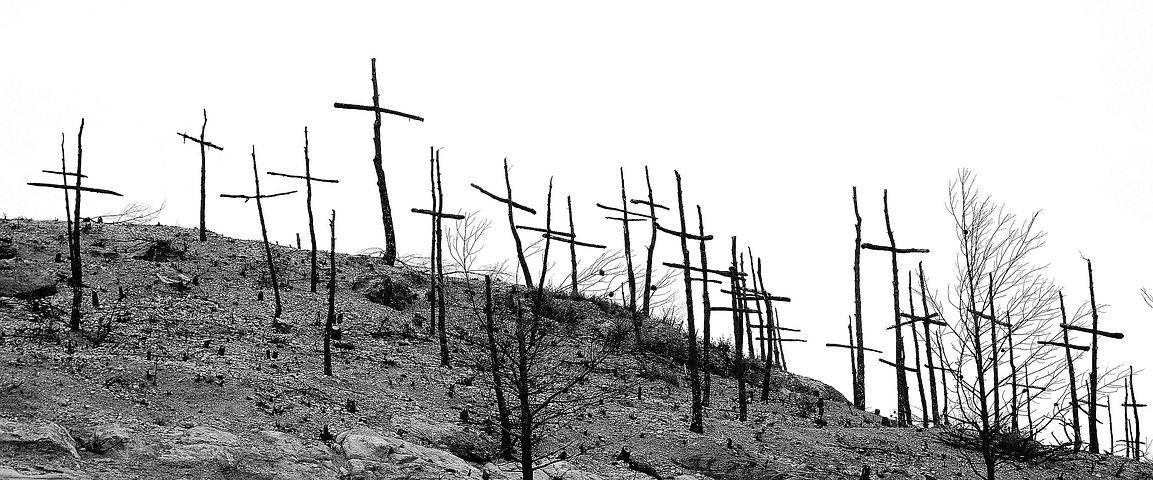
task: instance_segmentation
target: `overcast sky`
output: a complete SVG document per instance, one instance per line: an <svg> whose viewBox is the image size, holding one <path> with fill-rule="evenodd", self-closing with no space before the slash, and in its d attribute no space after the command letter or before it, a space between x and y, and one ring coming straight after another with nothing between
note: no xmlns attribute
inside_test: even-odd
<svg viewBox="0 0 1153 480"><path fill-rule="evenodd" d="M262 170L302 171L302 127L309 126L314 175L339 178L340 186L316 185L316 209L339 211L339 251L354 252L383 243L372 159L372 114L333 110L332 102L370 103L369 58L377 58L382 105L427 117L423 124L386 116L383 127L384 154L402 254L426 251L425 221L407 210L427 206L427 149L441 146L447 207L479 211L496 223L488 238L494 256L511 255L502 209L467 186L473 182L499 189L501 158L509 158L517 198L541 208L548 176L555 176L557 203L572 194L579 237L620 247L619 231L593 203L619 201L617 169L624 165L632 193L643 194L643 164L651 167L658 201L673 204L673 169L684 174L686 202L703 205L707 230L718 237L710 254L723 259L730 234L762 256L771 288L795 300L780 310L785 324L802 328L809 343L786 346L792 370L825 380L851 396L846 355L821 347L826 341L842 342L852 305L852 185L860 189L866 241L885 242L880 195L888 187L898 244L933 249L924 259L934 289L943 290L956 249L945 208L947 184L959 168L972 168L986 191L1020 214L1043 208L1040 224L1051 236L1040 256L1074 305L1088 298L1082 255L1094 258L1098 301L1112 306L1101 325L1131 336L1109 345L1102 362L1153 367L1141 344L1150 338L1153 313L1140 301L1139 287L1153 285L1151 240L1153 127L1153 5L1146 2L823 2L675 3L584 2L566 7L536 2L357 4L199 2L179 6L162 2L4 2L0 7L0 212L10 217L59 218L58 194L24 185L58 164L60 131L67 132L70 162L80 117L85 118L85 184L117 189L126 200L84 197L87 215L116 210L126 201L166 204L162 223L194 227L198 222L199 152L174 132L200 133L201 108L208 108L207 137L226 150L209 153L209 228L228 236L259 238L254 208L216 195L251 192L250 150L254 145ZM866 343L892 354L888 256L864 253ZM270 236L284 244L306 230L302 196L268 201ZM871 407L892 410L892 372L870 358ZM658 260L679 260L679 250L664 236ZM299 188L284 179L265 178L266 191ZM648 231L639 223L633 246L644 247Z"/></svg>

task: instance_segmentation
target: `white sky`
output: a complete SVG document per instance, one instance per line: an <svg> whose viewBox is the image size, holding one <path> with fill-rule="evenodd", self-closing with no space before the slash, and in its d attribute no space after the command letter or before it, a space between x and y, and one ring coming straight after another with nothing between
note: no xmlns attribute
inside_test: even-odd
<svg viewBox="0 0 1153 480"><path fill-rule="evenodd" d="M371 113L333 110L332 102L370 102L369 57L377 57L383 106L426 116L425 124L384 118L385 158L402 253L425 252L425 220L406 212L427 202L427 146L441 145L448 206L481 210L496 223L489 238L494 250L510 251L501 208L466 186L470 182L500 188L499 160L508 155L519 199L540 208L548 176L555 175L558 199L573 194L580 237L619 247L619 233L592 204L619 201L616 169L624 164L632 193L643 194L642 164L651 165L659 201L672 205L672 169L683 173L688 203L703 205L717 263L726 253L730 234L763 255L771 288L795 300L782 310L785 323L803 328L810 344L787 346L792 370L828 381L851 396L844 352L821 347L827 341L843 341L845 317L852 311L852 184L860 187L867 241L882 242L881 188L889 187L898 243L935 250L926 259L927 274L941 290L954 252L945 204L947 183L959 167L973 168L984 188L1020 214L1039 208L1051 239L1042 256L1074 305L1088 297L1081 253L1095 260L1099 302L1113 306L1101 325L1131 337L1111 344L1102 361L1153 367L1142 349L1152 315L1138 297L1153 255L1149 248L1153 141L1153 5L1145 2L858 2L716 3L581 3L579 8L527 3L368 3L320 8L304 3L203 2L178 7L156 2L4 2L0 9L0 211L8 216L59 217L58 194L25 186L43 168L58 168L60 131L67 131L70 162L74 160L75 129L84 115L86 184L114 188L134 201L168 205L161 222L193 227L198 215L198 148L180 142L176 130L198 134L201 107L209 108L208 138L226 149L209 155L209 228L230 236L259 238L253 207L215 197L252 189L248 151L255 144L261 170L301 171L302 127L310 126L314 175L341 178L341 186L316 186L316 211L338 210L340 251L379 246L382 236L372 166ZM888 257L866 252L864 268L867 342L891 356ZM300 196L267 202L271 235L284 244L306 229ZM871 406L892 409L892 373L870 358ZM121 202L86 196L88 214L117 209ZM679 261L679 250L664 236L658 258ZM262 186L270 192L301 186L269 177ZM638 251L648 239L643 225L635 235Z"/></svg>

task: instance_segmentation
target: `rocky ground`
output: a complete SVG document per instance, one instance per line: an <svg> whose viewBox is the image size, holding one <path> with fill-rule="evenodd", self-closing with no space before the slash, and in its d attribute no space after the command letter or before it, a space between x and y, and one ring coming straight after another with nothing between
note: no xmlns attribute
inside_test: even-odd
<svg viewBox="0 0 1153 480"><path fill-rule="evenodd" d="M84 334L68 332L67 249L62 222L0 220L0 479L156 479L519 478L517 466L494 458L492 392L482 376L469 367L439 368L437 343L425 334L427 305L421 294L428 286L418 269L388 267L367 256L339 255L337 310L344 315L332 378L321 375L320 320L327 297L309 291L307 251L277 246L277 261L288 285L282 292L285 312L279 325L272 322L272 298L260 243L211 235L206 243L196 241L195 231L165 226L87 225L83 241L85 282L98 299L85 298ZM593 375L591 388L629 387L629 395L616 396L573 419L567 458L537 472L537 478L589 479L698 478L730 479L857 478L867 465L875 478L976 478L969 465L970 454L941 444L939 430L887 428L881 417L852 409L841 394L816 380L784 374L769 403L751 402L748 422L736 422L733 381L717 376L704 435L688 433L687 391L681 369L672 360L622 354L613 359L614 370ZM1153 478L1150 467L1107 456L1082 455L1053 465L1003 465L1003 479ZM465 284L458 280L449 285L450 323L457 330L476 327ZM584 322L611 319L613 310L598 302L568 300ZM453 356L468 357L468 348L453 337Z"/></svg>

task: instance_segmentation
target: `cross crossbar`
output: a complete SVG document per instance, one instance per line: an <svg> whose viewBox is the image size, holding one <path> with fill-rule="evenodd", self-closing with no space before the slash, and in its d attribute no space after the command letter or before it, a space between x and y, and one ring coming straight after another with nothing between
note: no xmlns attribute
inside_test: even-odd
<svg viewBox="0 0 1153 480"><path fill-rule="evenodd" d="M648 219L654 219L656 218L648 214L636 212L628 211L624 209L608 206L604 205L600 203L596 203L597 207L608 210L630 215L634 215Z"/></svg>
<svg viewBox="0 0 1153 480"><path fill-rule="evenodd" d="M230 194L220 194L220 198L230 198L243 199L247 201L258 198L270 198L288 195L298 192L294 189L293 191L281 192L273 194L263 194L258 196L254 195Z"/></svg>
<svg viewBox="0 0 1153 480"><path fill-rule="evenodd" d="M826 343L825 346L827 347L842 348L857 350L858 348L866 351L873 352L880 354L884 353L879 350L866 347L860 347L841 344L835 343Z"/></svg>
<svg viewBox="0 0 1153 480"><path fill-rule="evenodd" d="M703 241L712 240L714 237L711 235L706 235L702 236L700 235L677 231L665 228L658 223L656 225L657 229L665 233L679 237L684 238L691 240Z"/></svg>
<svg viewBox="0 0 1153 480"><path fill-rule="evenodd" d="M658 209L669 210L671 209L666 206L657 203L653 203L643 199L631 199L630 203L650 206Z"/></svg>
<svg viewBox="0 0 1153 480"><path fill-rule="evenodd" d="M719 280L713 279L707 279L695 277L691 277L690 280L692 281L703 282L719 284L723 284L723 282Z"/></svg>
<svg viewBox="0 0 1153 480"><path fill-rule="evenodd" d="M34 182L28 182L28 185L38 187L55 188L59 189L74 190L99 194L104 194L122 197L123 195L114 191L104 189L71 185L62 185Z"/></svg>
<svg viewBox="0 0 1153 480"><path fill-rule="evenodd" d="M624 222L630 222L647 221L643 218L630 218L626 219L622 217L605 216L605 219Z"/></svg>
<svg viewBox="0 0 1153 480"><path fill-rule="evenodd" d="M716 307L710 307L708 311L716 311L720 312L727 311L739 313L756 313L757 311L756 309L742 308L737 308L735 309L731 307L718 306Z"/></svg>
<svg viewBox="0 0 1153 480"><path fill-rule="evenodd" d="M891 252L900 254L911 253L930 253L929 249L907 248L896 248L888 246L879 245L868 243L861 243L861 249Z"/></svg>
<svg viewBox="0 0 1153 480"><path fill-rule="evenodd" d="M77 176L77 173L73 172L52 171L50 170L42 170L43 173L58 175L73 176L73 177ZM88 178L88 176L83 174L79 174L79 178Z"/></svg>
<svg viewBox="0 0 1153 480"><path fill-rule="evenodd" d="M463 220L466 216L460 214L456 214L437 212L426 209L418 208L410 208L411 212L441 218L445 218L455 220Z"/></svg>
<svg viewBox="0 0 1153 480"><path fill-rule="evenodd" d="M1077 331L1106 337L1114 339L1124 339L1124 333L1108 332L1100 330L1096 330L1092 328L1066 324L1061 324L1060 327L1064 329Z"/></svg>
<svg viewBox="0 0 1153 480"><path fill-rule="evenodd" d="M326 183L339 183L339 181L334 179L325 179L316 177L295 175L269 171L265 173L269 175L297 179L308 180Z"/></svg>
<svg viewBox="0 0 1153 480"><path fill-rule="evenodd" d="M533 231L546 234L550 234L555 236L568 237L573 239L574 235L570 233L536 227L528 226L518 225L514 228L525 230Z"/></svg>
<svg viewBox="0 0 1153 480"><path fill-rule="evenodd" d="M471 183L470 185L484 194L497 201L511 205L515 208L519 209L531 214L537 214L536 210L506 198L501 197L486 190L475 183Z"/></svg>
<svg viewBox="0 0 1153 480"><path fill-rule="evenodd" d="M1043 391L1048 389L1046 387L1023 384L1014 383L1010 383L1010 385L1015 386L1019 388L1039 390Z"/></svg>
<svg viewBox="0 0 1153 480"><path fill-rule="evenodd" d="M906 371L911 371L915 372L916 368L905 366L900 366L883 358L879 358L878 360L883 363L889 366L894 368L898 368L902 369Z"/></svg>
<svg viewBox="0 0 1153 480"><path fill-rule="evenodd" d="M358 105L337 102L333 104L334 108L341 109L369 111L394 115L421 122L425 122L423 117L381 107L377 107L365 105Z"/></svg>
<svg viewBox="0 0 1153 480"><path fill-rule="evenodd" d="M988 314L972 309L968 309L969 313L980 318L991 321L995 322L999 321L994 317Z"/></svg>
<svg viewBox="0 0 1153 480"><path fill-rule="evenodd" d="M591 248L602 249L607 248L606 246L578 241L574 238L555 236L555 235L546 233L542 237L550 240L563 242L572 244L578 246Z"/></svg>
<svg viewBox="0 0 1153 480"><path fill-rule="evenodd" d="M1044 341L1039 341L1038 344L1045 345L1060 347L1069 348L1074 350L1083 351L1089 351L1091 347L1060 342Z"/></svg>
<svg viewBox="0 0 1153 480"><path fill-rule="evenodd" d="M687 269L693 271L702 272L706 271L711 274L715 274L723 277L730 278L735 276L742 277L747 275L741 272L716 270L712 269L703 269L699 267L691 266L687 266L670 262L664 262L663 265L667 267L679 269Z"/></svg>
<svg viewBox="0 0 1153 480"><path fill-rule="evenodd" d="M207 147L213 148L219 151L223 151L223 148L208 141L204 141L199 139L200 138L193 137L181 132L177 132L179 136L183 138L187 141L191 141L197 143L202 144Z"/></svg>
<svg viewBox="0 0 1153 480"><path fill-rule="evenodd" d="M907 318L912 317L912 319L900 323L899 325L903 326L911 324L915 324L923 321L929 324L934 325L943 326L947 326L947 323L937 320L927 320L923 317L910 316L910 315L901 312L901 316ZM894 326L890 326L885 328L887 330L891 330L895 328Z"/></svg>

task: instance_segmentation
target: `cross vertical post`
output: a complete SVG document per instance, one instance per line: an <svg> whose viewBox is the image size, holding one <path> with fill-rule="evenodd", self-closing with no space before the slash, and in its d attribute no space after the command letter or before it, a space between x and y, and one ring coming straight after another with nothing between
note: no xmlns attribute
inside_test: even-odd
<svg viewBox="0 0 1153 480"><path fill-rule="evenodd" d="M212 148L223 152L222 148L205 139L207 119L206 109L202 109L204 120L199 138L192 137L184 133L177 132L186 142L190 140L199 145L201 159L200 210L200 218L199 241L203 242L206 241L206 148Z"/></svg>

